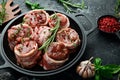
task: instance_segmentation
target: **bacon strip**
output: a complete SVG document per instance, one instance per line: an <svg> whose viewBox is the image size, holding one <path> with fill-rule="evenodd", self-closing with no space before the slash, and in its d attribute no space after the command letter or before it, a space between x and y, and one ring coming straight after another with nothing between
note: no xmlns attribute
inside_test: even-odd
<svg viewBox="0 0 120 80"><path fill-rule="evenodd" d="M63 60L55 60L51 58L47 55L47 53L43 55L43 58L40 64L42 66L44 66L42 67L46 70L51 70L56 69L62 66L68 59L69 58L67 58Z"/></svg>
<svg viewBox="0 0 120 80"><path fill-rule="evenodd" d="M69 55L68 54L68 50L64 45L64 44L56 42L55 42L51 43L51 45L49 47L47 51L43 56L42 62L40 63L41 67L42 65L45 70L50 70L58 68L64 64L68 59Z"/></svg>

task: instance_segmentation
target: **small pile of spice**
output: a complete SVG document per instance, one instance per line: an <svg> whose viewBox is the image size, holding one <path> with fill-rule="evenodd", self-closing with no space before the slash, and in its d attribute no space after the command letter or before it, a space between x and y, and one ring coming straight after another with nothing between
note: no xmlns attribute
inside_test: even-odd
<svg viewBox="0 0 120 80"><path fill-rule="evenodd" d="M101 16L103 17L99 18L98 23L98 27L101 31L109 33L113 33L118 31L119 29L120 31L120 22L119 24L118 19L110 15L106 15L108 16Z"/></svg>

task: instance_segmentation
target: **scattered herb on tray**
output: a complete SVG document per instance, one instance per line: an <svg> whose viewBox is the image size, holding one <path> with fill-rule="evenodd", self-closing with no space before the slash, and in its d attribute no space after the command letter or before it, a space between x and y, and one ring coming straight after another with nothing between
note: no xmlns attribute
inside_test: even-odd
<svg viewBox="0 0 120 80"><path fill-rule="evenodd" d="M2 25L3 21L4 23L6 13L5 4L6 6L6 2L7 1L3 0L1 4L0 15L0 25Z"/></svg>
<svg viewBox="0 0 120 80"><path fill-rule="evenodd" d="M82 9L86 8L84 0L81 1L83 2L79 3L73 3L69 0L56 0L61 4L62 4L64 8L65 8L67 12L71 13L72 12L76 12L71 9L72 8L77 8Z"/></svg>
<svg viewBox="0 0 120 80"><path fill-rule="evenodd" d="M46 42L42 43L44 44L38 49L40 50L44 49L45 53L48 48L51 42L52 43L54 41L56 34L60 26L60 20L57 16L56 13L54 17L57 17L57 21L56 22L55 27L50 30L52 33L52 35L48 38Z"/></svg>
<svg viewBox="0 0 120 80"><path fill-rule="evenodd" d="M28 0L25 0L26 5L30 6L30 7L32 10L37 9L44 9L44 7L42 7L37 3L33 3Z"/></svg>
<svg viewBox="0 0 120 80"><path fill-rule="evenodd" d="M92 68L95 69L95 79L94 80L103 80L104 77L105 79L112 79L115 74L120 74L120 65L115 65L115 64L102 65L102 61L101 58L97 58L94 60L94 63L93 63L95 68ZM88 77L85 78L91 78L89 76L91 76L91 74L90 75L88 75ZM82 68L81 71L77 72L80 73L82 71ZM82 61L82 63L87 61L87 60L86 61ZM79 65L78 67L81 66L82 67L82 65ZM80 76L82 76L84 78L81 74ZM118 75L118 78L119 78L119 75ZM91 66L93 66L92 64ZM91 62L88 62L91 63ZM78 68L77 68L78 69ZM90 72L89 72L90 73ZM118 80L119 80L119 79Z"/></svg>

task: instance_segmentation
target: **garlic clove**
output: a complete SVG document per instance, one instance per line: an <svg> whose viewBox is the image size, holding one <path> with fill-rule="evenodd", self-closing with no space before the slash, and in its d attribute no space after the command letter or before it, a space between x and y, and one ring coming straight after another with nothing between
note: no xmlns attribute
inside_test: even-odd
<svg viewBox="0 0 120 80"><path fill-rule="evenodd" d="M91 69L90 71L89 67L87 71L88 75L89 78L93 76L92 71Z"/></svg>
<svg viewBox="0 0 120 80"><path fill-rule="evenodd" d="M87 71L84 71L82 75L83 78L87 78L88 76L88 75Z"/></svg>
<svg viewBox="0 0 120 80"><path fill-rule="evenodd" d="M79 72L82 68L79 66L78 65L76 72L79 73Z"/></svg>
<svg viewBox="0 0 120 80"><path fill-rule="evenodd" d="M92 77L95 75L95 70L93 70L92 73L93 74Z"/></svg>
<svg viewBox="0 0 120 80"><path fill-rule="evenodd" d="M79 71L79 75L82 75L84 71L84 67L81 67L81 70Z"/></svg>

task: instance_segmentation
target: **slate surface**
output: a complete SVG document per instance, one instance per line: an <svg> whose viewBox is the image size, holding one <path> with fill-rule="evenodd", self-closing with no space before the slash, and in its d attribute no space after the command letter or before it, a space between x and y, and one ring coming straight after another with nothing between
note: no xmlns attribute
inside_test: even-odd
<svg viewBox="0 0 120 80"><path fill-rule="evenodd" d="M74 66L68 70L64 72L57 75L50 76L37 78L35 77L24 75L12 69L1 69L0 72L0 80L84 80L79 76L75 73L76 66L81 60L85 60L90 58L91 56L95 57L99 57L102 58L103 62L103 64L120 64L120 40L114 35L106 34L101 32L96 28L93 32L88 35L87 36L87 44L86 49L83 56L82 57L78 63ZM85 4L89 7L87 9L79 10L81 9L75 10L79 13L89 16L89 19L95 24L92 26L90 22L89 24L86 18L81 19L81 17L78 17L78 19L83 25L85 29L85 30L89 30L92 27L97 27L97 20L100 16L108 14L113 15L114 15L114 10L115 4L117 0L85 0ZM31 0L29 1L37 2L42 6L46 8L47 9L56 9L61 11L65 11L63 7L54 0ZM29 11L30 9L25 5L24 0L14 0L13 6L15 4L19 4L22 11L22 13ZM4 61L1 56L0 58L0 60L1 65ZM2 30L6 24L2 26L1 25L0 31L2 31ZM82 0L71 0L74 2L79 2ZM114 79L110 79L113 80L117 80L116 76L115 75ZM108 79L103 79L106 80ZM93 80L92 78L91 80Z"/></svg>

